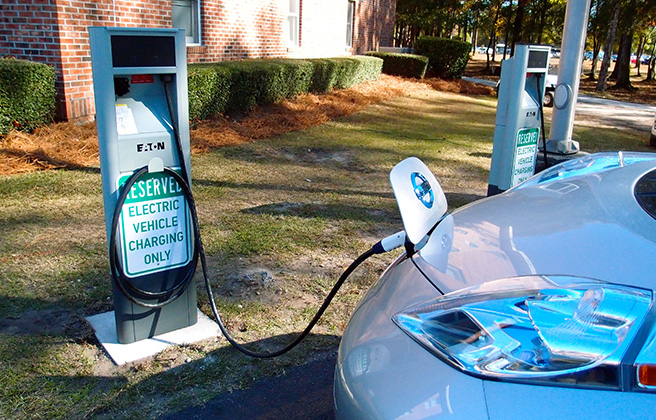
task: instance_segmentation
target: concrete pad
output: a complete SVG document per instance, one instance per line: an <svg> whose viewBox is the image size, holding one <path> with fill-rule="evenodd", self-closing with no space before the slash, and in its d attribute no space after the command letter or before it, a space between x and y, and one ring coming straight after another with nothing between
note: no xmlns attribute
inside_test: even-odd
<svg viewBox="0 0 656 420"><path fill-rule="evenodd" d="M175 345L189 344L206 339L222 336L218 325L198 309L198 321L195 325L176 330L147 339L128 344L119 344L117 337L114 311L104 313L91 316L85 319L92 325L98 339L115 364L121 365L135 361L155 355L169 347Z"/></svg>

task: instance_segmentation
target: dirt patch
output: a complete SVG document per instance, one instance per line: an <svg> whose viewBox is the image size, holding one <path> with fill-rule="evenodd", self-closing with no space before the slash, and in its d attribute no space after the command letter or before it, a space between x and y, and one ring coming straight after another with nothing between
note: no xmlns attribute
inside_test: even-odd
<svg viewBox="0 0 656 420"><path fill-rule="evenodd" d="M281 290L278 286L277 273L265 267L260 266L243 269L229 277L221 287L218 292L223 296L238 300L245 299L250 299L256 296L258 300L268 303L274 303L278 301Z"/></svg>
<svg viewBox="0 0 656 420"><path fill-rule="evenodd" d="M71 310L54 308L40 311L28 311L24 313L19 317L13 318L0 318L0 334L15 335L32 335L30 334L66 336L73 340L78 341L89 339L93 339L93 330L86 320Z"/></svg>

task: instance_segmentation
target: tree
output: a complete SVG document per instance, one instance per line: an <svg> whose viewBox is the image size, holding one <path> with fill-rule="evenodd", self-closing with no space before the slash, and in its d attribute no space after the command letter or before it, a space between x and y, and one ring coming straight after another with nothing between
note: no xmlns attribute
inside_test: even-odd
<svg viewBox="0 0 656 420"><path fill-rule="evenodd" d="M522 30L524 17L524 13L526 6L527 0L518 0L514 23L513 22L512 39L511 55L513 55L515 46L516 43L521 42L522 38Z"/></svg>
<svg viewBox="0 0 656 420"><path fill-rule="evenodd" d="M613 0L613 9L611 21L608 28L606 39L604 45L604 53L598 81L596 87L596 91L602 92L606 90L606 84L611 57L616 33L620 15L621 0Z"/></svg>
<svg viewBox="0 0 656 420"><path fill-rule="evenodd" d="M613 2L609 0L592 0L591 5L588 29L587 33L592 42L592 60L591 69L588 75L589 80L596 80L596 70L599 60L599 56L602 46L602 44L607 33L609 24L611 20Z"/></svg>

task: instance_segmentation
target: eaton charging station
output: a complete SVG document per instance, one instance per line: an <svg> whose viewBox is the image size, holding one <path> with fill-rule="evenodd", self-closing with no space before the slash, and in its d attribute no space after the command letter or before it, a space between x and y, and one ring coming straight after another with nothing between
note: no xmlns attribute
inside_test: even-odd
<svg viewBox="0 0 656 420"><path fill-rule="evenodd" d="M190 181L190 161L185 34L183 29L150 29L93 27L89 31L105 215L107 234L110 245L110 261L114 257L124 283L113 282L114 312L119 343L126 344L192 325L197 322L197 295L194 281L182 282L182 278L190 279L196 267L194 234L187 202L183 193L180 180ZM122 196L123 206L117 208L123 184L137 171L148 167ZM129 296L132 289L142 292L139 301ZM177 178L172 173L164 171L164 167L171 168L183 178ZM176 149L176 140L181 144L182 163Z"/></svg>
<svg viewBox="0 0 656 420"><path fill-rule="evenodd" d="M544 96L546 75L548 71L550 47L542 45L517 44L513 57L503 61L499 89L492 158L488 189L488 196L505 191L534 175L542 120L542 100Z"/></svg>

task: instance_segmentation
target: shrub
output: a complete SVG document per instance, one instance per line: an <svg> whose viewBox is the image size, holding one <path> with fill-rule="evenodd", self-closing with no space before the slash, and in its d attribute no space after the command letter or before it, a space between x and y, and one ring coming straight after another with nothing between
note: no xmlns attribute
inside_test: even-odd
<svg viewBox="0 0 656 420"><path fill-rule="evenodd" d="M377 79L382 70L383 61L379 58L362 56L355 56L353 57L345 57L321 59L315 59L307 60L314 64L314 73L310 91L315 92L326 92L336 88L338 89L347 88L365 81Z"/></svg>
<svg viewBox="0 0 656 420"><path fill-rule="evenodd" d="M231 84L230 72L226 68L218 66L196 65L190 65L188 73L188 87L189 115L192 120L201 120L213 114L219 114L225 111L230 98L229 96Z"/></svg>
<svg viewBox="0 0 656 420"><path fill-rule="evenodd" d="M365 54L369 56L377 57L383 59L382 72L390 75L408 77L420 79L423 78L426 72L429 60L428 57L418 55L402 53L380 52L372 51Z"/></svg>
<svg viewBox="0 0 656 420"><path fill-rule="evenodd" d="M348 57L302 60L304 59L277 59L233 61L210 64L190 64L188 74L190 119L194 120L203 119L210 115L238 111L248 111L259 105L267 104L309 92L325 92L335 88L346 88L361 82L377 78L381 72L383 60L373 57Z"/></svg>
<svg viewBox="0 0 656 420"><path fill-rule="evenodd" d="M54 120L56 100L55 79L55 70L50 66L23 60L11 59L0 59L0 135L4 135L14 128L25 131L31 131L40 126L50 123Z"/></svg>
<svg viewBox="0 0 656 420"><path fill-rule="evenodd" d="M435 73L435 75L445 78L460 78L463 74L469 58L469 54L471 50L471 44L457 40L427 36L422 36L417 39L415 43L416 52L429 58L429 70Z"/></svg>

